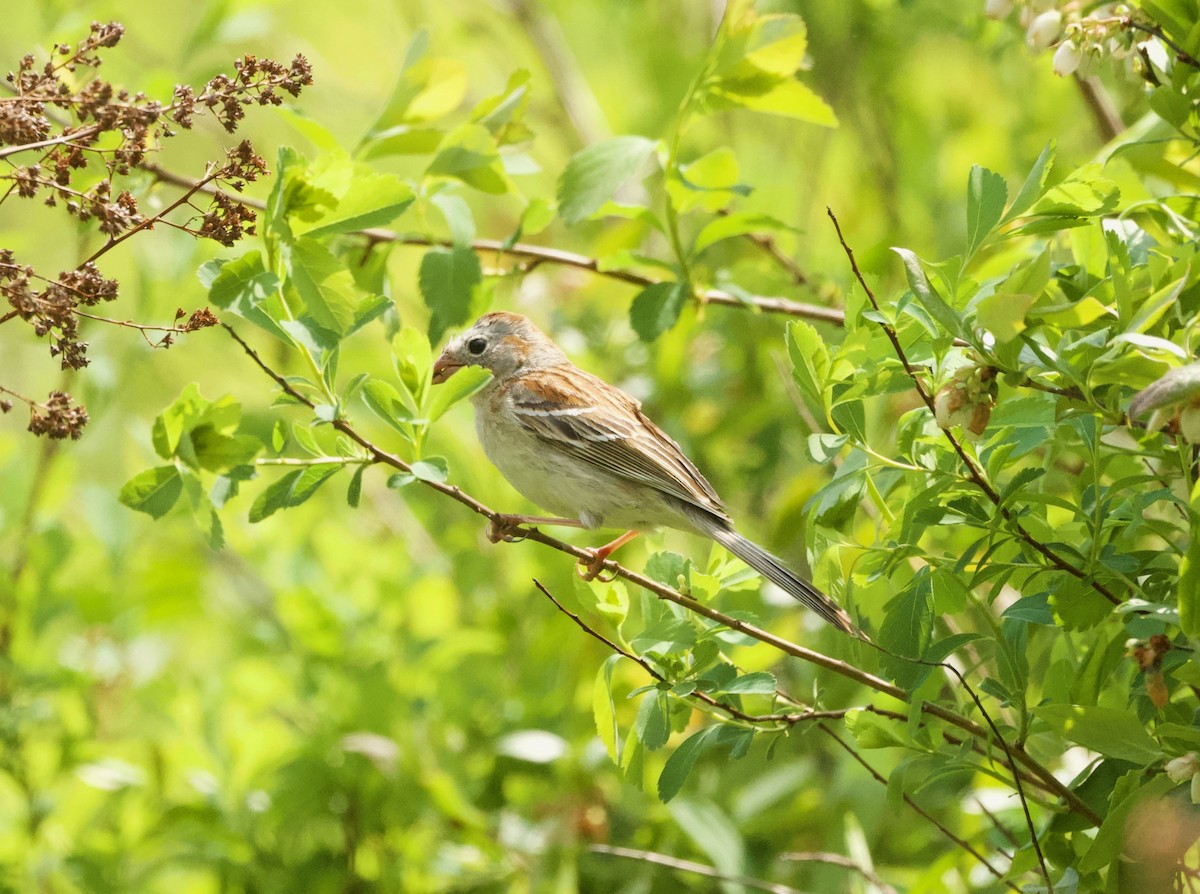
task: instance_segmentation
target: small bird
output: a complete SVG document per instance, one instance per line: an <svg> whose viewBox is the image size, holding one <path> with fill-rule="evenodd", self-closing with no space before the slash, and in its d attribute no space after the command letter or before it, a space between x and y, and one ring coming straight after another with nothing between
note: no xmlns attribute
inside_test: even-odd
<svg viewBox="0 0 1200 894"><path fill-rule="evenodd" d="M776 557L735 531L718 494L676 443L643 413L639 402L613 386L573 365L560 348L524 315L496 311L482 316L470 329L450 341L433 366L433 383L442 383L464 366L481 366L494 377L474 395L476 431L487 457L522 495L561 518L507 515L495 521L489 535L495 540L512 538L523 524L555 524L595 529L605 527L627 529L627 533L594 551L585 565L587 580L597 576L609 554L644 530L665 526L707 536L843 631L861 636L845 611Z"/></svg>

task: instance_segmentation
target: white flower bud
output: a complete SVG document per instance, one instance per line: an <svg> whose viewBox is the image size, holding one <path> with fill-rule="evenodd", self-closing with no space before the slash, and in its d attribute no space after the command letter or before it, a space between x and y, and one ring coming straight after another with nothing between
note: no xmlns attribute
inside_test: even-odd
<svg viewBox="0 0 1200 894"><path fill-rule="evenodd" d="M996 20L1003 19L1011 12L1013 5L1013 0L987 0L986 4L985 13L988 18Z"/></svg>
<svg viewBox="0 0 1200 894"><path fill-rule="evenodd" d="M1061 43L1055 52L1052 62L1052 67L1055 74L1061 77L1069 76L1076 71L1082 59L1082 53L1079 47L1073 42L1068 40Z"/></svg>
<svg viewBox="0 0 1200 894"><path fill-rule="evenodd" d="M1057 38L1061 30L1062 22L1062 14L1056 10L1051 10L1037 16L1028 27L1026 38L1028 45L1035 50L1047 49Z"/></svg>
<svg viewBox="0 0 1200 894"><path fill-rule="evenodd" d="M1167 776L1175 783L1181 783L1188 780L1200 770L1200 761L1196 752L1189 753L1173 759L1166 764L1165 769Z"/></svg>

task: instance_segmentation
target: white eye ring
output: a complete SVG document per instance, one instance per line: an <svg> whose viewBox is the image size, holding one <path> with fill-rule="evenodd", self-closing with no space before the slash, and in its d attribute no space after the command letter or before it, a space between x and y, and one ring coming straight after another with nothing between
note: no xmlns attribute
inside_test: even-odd
<svg viewBox="0 0 1200 894"><path fill-rule="evenodd" d="M467 344L468 351L473 355L477 356L482 354L487 349L487 340L481 337L477 337L470 340Z"/></svg>

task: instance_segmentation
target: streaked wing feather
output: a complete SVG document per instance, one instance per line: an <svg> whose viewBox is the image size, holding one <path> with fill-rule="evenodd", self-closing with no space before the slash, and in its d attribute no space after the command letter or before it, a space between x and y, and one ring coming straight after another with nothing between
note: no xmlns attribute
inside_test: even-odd
<svg viewBox="0 0 1200 894"><path fill-rule="evenodd" d="M612 474L646 485L725 518L724 506L710 484L684 454L677 444L642 413L637 401L599 379L577 368L540 369L536 376L515 381L508 392L514 411L527 429L550 444Z"/></svg>

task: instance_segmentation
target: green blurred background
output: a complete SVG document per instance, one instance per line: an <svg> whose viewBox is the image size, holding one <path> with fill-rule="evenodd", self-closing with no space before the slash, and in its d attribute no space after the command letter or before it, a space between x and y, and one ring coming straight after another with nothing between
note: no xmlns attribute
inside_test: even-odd
<svg viewBox="0 0 1200 894"><path fill-rule="evenodd" d="M909 813L887 807L883 789L822 738L799 731L734 763L702 761L679 798L665 806L620 777L594 733L592 684L607 655L533 589L533 576L568 598L576 586L567 557L534 545L490 546L475 515L420 489L387 490L383 472L367 471L361 508L349 509L336 481L303 507L250 526L243 498L225 510L226 548L211 552L184 508L156 523L117 504L120 484L152 463L150 421L193 380L210 400L228 393L243 402L247 429L269 438L271 390L221 330L205 330L155 352L132 330L89 326L92 366L66 378L23 331L0 328L2 383L39 396L62 384L86 402L93 420L78 444L33 440L18 411L0 419L0 606L8 632L0 707L0 889L57 892L715 890L711 881L585 851L594 841L660 851L816 891L862 890L843 870L780 861L783 852L863 847L915 890L961 890L973 885L963 858ZM1028 52L1017 29L983 19L981 3L825 1L759 4L802 14L809 27L812 84L841 119L837 130L739 113L712 117L686 134L687 155L730 144L754 192L741 207L771 213L800 229L778 239L811 284L786 284L750 256L732 263L747 286L805 301L838 304L850 278L824 209L834 208L866 271L886 287L901 281L893 243L939 258L960 251L967 170L980 163L1018 182L1053 133L1066 170L1104 143L1075 86ZM123 22L127 37L103 58L106 78L166 100L176 83L201 84L246 53L286 60L299 51L313 62L315 83L295 105L351 149L387 100L413 34L426 28L434 53L462 61L470 75L466 106L501 89L513 69L532 71L531 153L543 170L518 180L525 195L553 197L555 179L573 151L607 134L663 135L713 35L721 3L535 0L80 3L6 3L0 35L0 70L56 41L77 42L92 20ZM578 271L544 267L498 286L493 305L531 314L580 364L634 392L705 470L746 532L796 563L803 563L802 506L830 473L805 459L806 428L789 388L782 319L711 306L647 347L626 322L631 287ZM124 286L112 316L161 323L207 302L195 270L205 259L236 255L161 227L107 255L102 266ZM48 270L74 266L97 242L59 211L11 201L0 208L0 244ZM482 458L464 405L435 427L430 451L450 458L454 482L501 510L528 508ZM844 704L855 697L849 683L747 646L736 657L748 671L771 667L788 690ZM535 241L595 257L637 244L642 234L626 224L554 225ZM764 605L754 591L736 594L772 631L838 654L842 643L792 606ZM399 318L423 329L428 316L415 284L420 248L397 247L388 264ZM158 163L195 177L226 139L208 123L168 142ZM270 162L280 145L314 150L286 114L253 109L243 131ZM370 327L343 348L341 371L386 374L390 362L385 338ZM521 201L472 195L480 236L504 238L516 227ZM708 544L670 533L627 548L632 566L666 546L705 561ZM948 784L928 801L968 829L979 811ZM359 423L385 446L390 434L358 410ZM421 162L391 159L381 169L419 174ZM625 665L617 673L627 691L647 680ZM624 730L636 708L619 706ZM444 235L438 219L423 234Z"/></svg>

